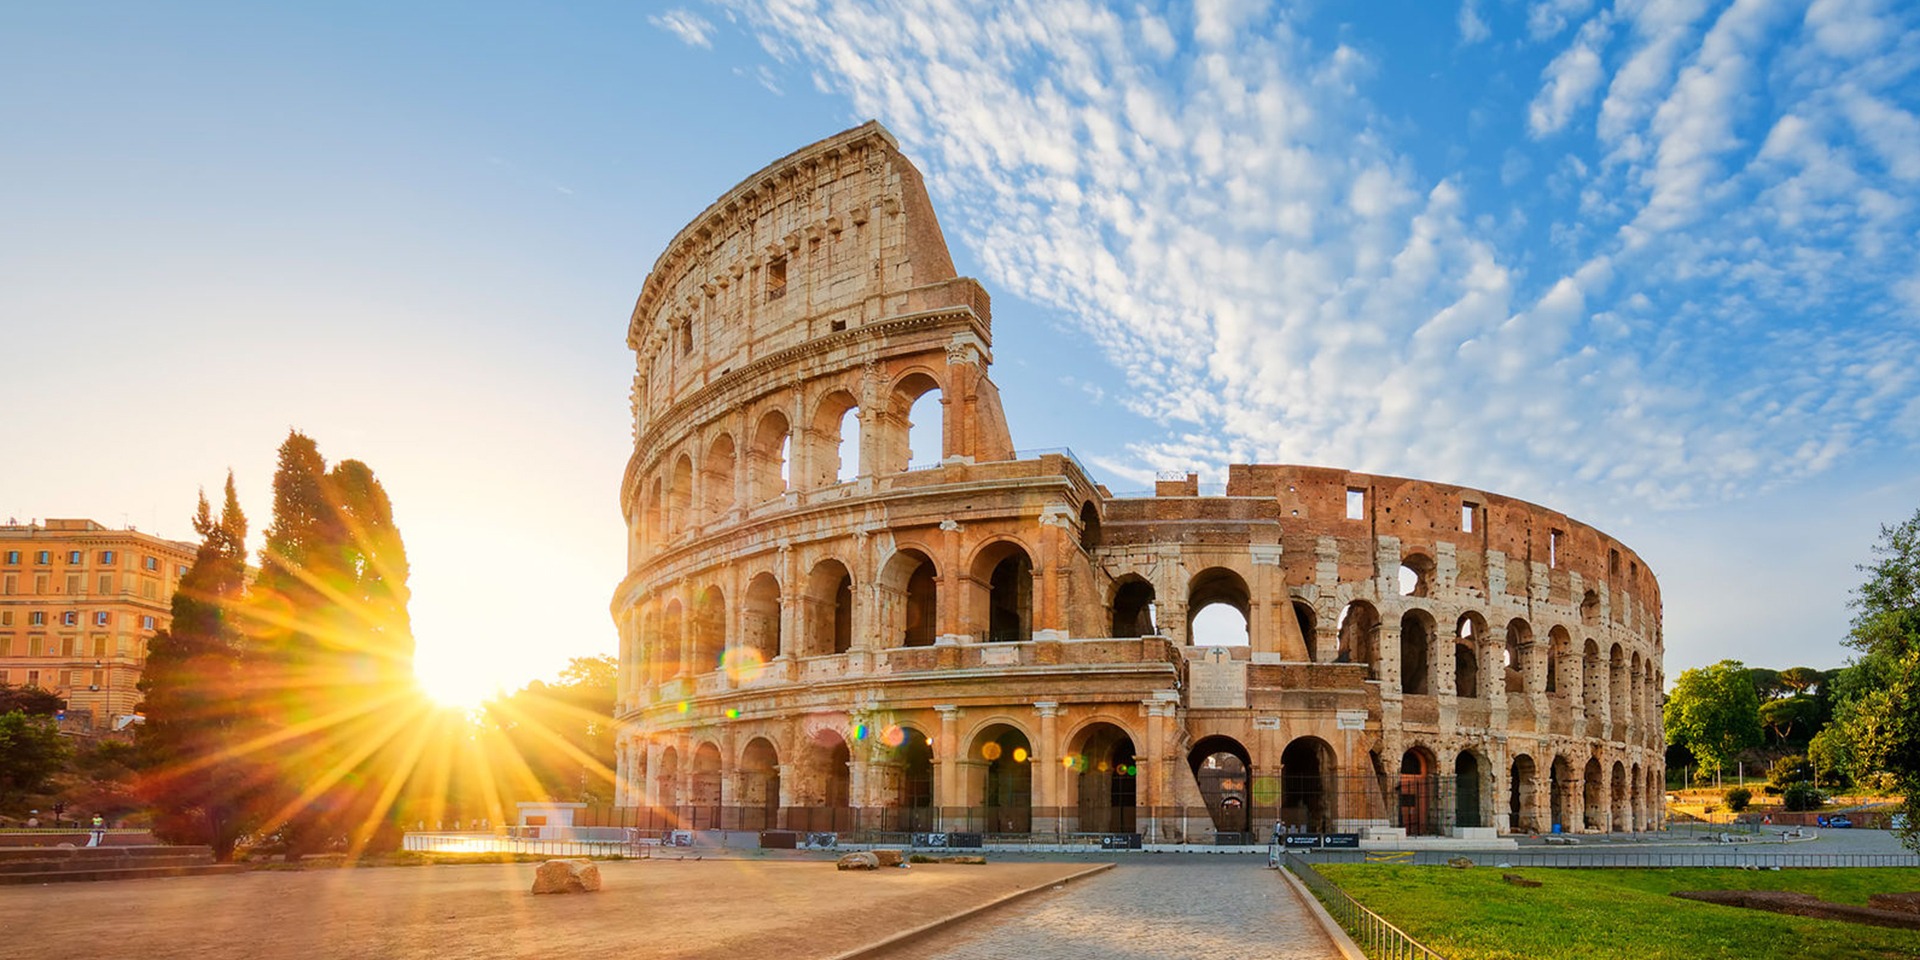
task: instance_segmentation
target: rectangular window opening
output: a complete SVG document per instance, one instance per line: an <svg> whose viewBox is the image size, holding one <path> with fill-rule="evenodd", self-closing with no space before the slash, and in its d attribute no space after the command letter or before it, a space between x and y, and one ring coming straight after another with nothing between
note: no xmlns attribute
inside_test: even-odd
<svg viewBox="0 0 1920 960"><path fill-rule="evenodd" d="M1558 551L1563 534L1560 530L1551 530L1549 542L1549 568L1558 568Z"/></svg>
<svg viewBox="0 0 1920 960"><path fill-rule="evenodd" d="M769 301L781 298L785 295L787 288L787 263L783 257L769 262L767 266L766 281L767 297Z"/></svg>
<svg viewBox="0 0 1920 960"><path fill-rule="evenodd" d="M1476 507L1473 503L1463 503L1461 509L1460 528L1462 532L1473 532Z"/></svg>
<svg viewBox="0 0 1920 960"><path fill-rule="evenodd" d="M1349 488L1346 493L1346 518L1352 520L1364 519L1365 503L1365 493L1364 489Z"/></svg>

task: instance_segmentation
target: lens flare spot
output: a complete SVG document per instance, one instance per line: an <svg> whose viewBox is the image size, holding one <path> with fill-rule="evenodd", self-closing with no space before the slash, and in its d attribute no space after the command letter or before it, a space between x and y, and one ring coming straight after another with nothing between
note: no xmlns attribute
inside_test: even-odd
<svg viewBox="0 0 1920 960"><path fill-rule="evenodd" d="M1028 751L1023 747L1015 747L1012 753L1012 759L1017 763L1023 763L1027 761L1028 757Z"/></svg>
<svg viewBox="0 0 1920 960"><path fill-rule="evenodd" d="M905 729L896 724L888 726L881 736L882 742L890 747L898 748L904 744L907 737Z"/></svg>
<svg viewBox="0 0 1920 960"><path fill-rule="evenodd" d="M724 712L728 719L737 719L740 715L740 710L737 708L729 708Z"/></svg>
<svg viewBox="0 0 1920 960"><path fill-rule="evenodd" d="M722 668L732 680L737 683L754 681L767 669L765 659L759 651L749 648L733 648L724 654L721 661Z"/></svg>
<svg viewBox="0 0 1920 960"><path fill-rule="evenodd" d="M1097 768L1099 772L1107 772L1109 769L1109 763L1105 761L1101 761Z"/></svg>
<svg viewBox="0 0 1920 960"><path fill-rule="evenodd" d="M869 738L870 733L868 725L864 723L854 725L854 740L864 741Z"/></svg>
<svg viewBox="0 0 1920 960"><path fill-rule="evenodd" d="M996 742L990 742L982 746L981 751L982 757L989 761L997 760L1002 754L1002 747Z"/></svg>
<svg viewBox="0 0 1920 960"><path fill-rule="evenodd" d="M689 712L690 708L690 704L688 701L682 700L677 705L678 712L685 714Z"/></svg>

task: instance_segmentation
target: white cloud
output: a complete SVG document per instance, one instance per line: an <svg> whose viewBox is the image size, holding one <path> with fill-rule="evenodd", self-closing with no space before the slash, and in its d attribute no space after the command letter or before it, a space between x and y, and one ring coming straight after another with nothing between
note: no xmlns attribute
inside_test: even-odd
<svg viewBox="0 0 1920 960"><path fill-rule="evenodd" d="M1536 42L1547 40L1562 31L1568 24L1582 15L1593 5L1593 0L1539 0L1530 5L1528 11L1528 29L1530 37Z"/></svg>
<svg viewBox="0 0 1920 960"><path fill-rule="evenodd" d="M1569 123L1575 111L1586 106L1605 78L1600 53L1610 34L1610 21L1603 16L1589 21L1580 31L1574 43L1549 63L1543 72L1544 85L1529 107L1529 129L1536 138L1557 132Z"/></svg>
<svg viewBox="0 0 1920 960"><path fill-rule="evenodd" d="M1461 42L1465 44L1473 44L1489 39L1491 35L1491 29L1478 12L1476 0L1462 0L1457 19Z"/></svg>
<svg viewBox="0 0 1920 960"><path fill-rule="evenodd" d="M1659 505L1735 496L1837 466L1905 415L1920 389L1920 342L1911 332L1920 286L1895 288L1920 265L1920 191L1900 174L1912 98L1893 94L1902 75L1884 51L1824 22L1796 26L1783 4L1737 0L1701 35L1704 8L1691 0L1625 0L1588 18L1549 70L1528 121L1534 135L1561 133L1545 184L1560 205L1541 208L1535 233L1509 198L1474 198L1461 185L1481 180L1421 172L1367 96L1365 44L1319 46L1255 4L1201 4L1191 22L1199 44L1180 54L1157 14L969 0L932 0L910 16L879 0L819 0L809 5L732 0L765 45L810 68L861 115L881 117L931 177L949 234L972 250L989 285L1053 308L1101 350L1127 382L1103 395L1160 424L1099 464L1117 474L1246 460L1321 463L1461 480L1551 501L1563 486ZM1590 3L1537 6L1539 29L1555 34ZM1590 141L1570 134L1602 89L1607 91ZM1504 181L1523 183L1529 165L1517 150L1500 168ZM1844 140L1854 121L1877 120L1879 142ZM1617 25L1622 43L1614 73L1605 54ZM1843 47L1877 63L1835 59Z"/></svg>
<svg viewBox="0 0 1920 960"><path fill-rule="evenodd" d="M708 48L712 47L711 38L714 28L711 23L697 14L683 8L673 8L663 14L647 17L650 23L673 34L687 45Z"/></svg>

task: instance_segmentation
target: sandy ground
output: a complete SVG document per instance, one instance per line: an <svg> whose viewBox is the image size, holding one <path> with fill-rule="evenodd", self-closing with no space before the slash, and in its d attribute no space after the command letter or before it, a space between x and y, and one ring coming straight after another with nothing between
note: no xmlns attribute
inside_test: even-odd
<svg viewBox="0 0 1920 960"><path fill-rule="evenodd" d="M1076 863L997 863L986 866L924 864L872 872L838 872L830 862L703 861L602 862L605 889L597 894L535 897L529 893L533 864L367 868L0 888L0 956L15 960L85 957L95 960L274 960L281 958L484 958L524 956L680 960L703 958L799 960L832 956L1022 888L1043 884L1086 868Z"/></svg>

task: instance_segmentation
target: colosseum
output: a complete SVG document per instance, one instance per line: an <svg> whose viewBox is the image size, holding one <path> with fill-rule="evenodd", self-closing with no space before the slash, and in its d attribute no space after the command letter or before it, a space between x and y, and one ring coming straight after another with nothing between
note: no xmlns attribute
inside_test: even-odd
<svg viewBox="0 0 1920 960"><path fill-rule="evenodd" d="M635 446L621 485L630 566L610 605L621 635L616 804L694 828L960 832L1050 838L1126 835L1132 842L1213 842L1280 832L1496 841L1496 832L1642 830L1662 820L1661 603L1655 577L1625 545L1556 511L1482 490L1315 466L1231 465L1221 492L1188 475L1162 476L1151 492L1112 493L1065 450L1016 451L993 380L990 297L955 269L921 175L882 126L870 122L798 150L746 178L679 231L646 278L626 335L638 363L631 396Z"/></svg>

